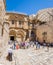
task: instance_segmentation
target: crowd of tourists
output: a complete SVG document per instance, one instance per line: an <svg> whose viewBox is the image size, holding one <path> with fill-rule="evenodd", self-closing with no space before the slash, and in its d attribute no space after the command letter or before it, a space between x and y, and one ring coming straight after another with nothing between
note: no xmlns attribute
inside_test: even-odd
<svg viewBox="0 0 53 65"><path fill-rule="evenodd" d="M45 39L42 44L37 40L38 41L33 41L27 42L23 41L25 42L15 42L17 41L12 42L8 42L9 45L13 44L8 50L8 54L7 59L10 61L12 61L12 53L13 55L12 50L24 49L27 49L31 47L34 47L35 45L36 50L40 49L40 46L43 45L43 49L45 47L47 47L48 52L49 50L49 48L50 44L45 42Z"/></svg>
<svg viewBox="0 0 53 65"><path fill-rule="evenodd" d="M40 42L36 41L24 42L26 41L22 42L18 42L14 41L13 43L9 43L9 44L13 44L11 48L14 49L20 49L18 48L23 49L27 49L27 48L36 46L36 48L40 48Z"/></svg>
<svg viewBox="0 0 53 65"><path fill-rule="evenodd" d="M36 46L36 50L37 49L39 48L40 50L40 46L42 46L44 47L42 48L51 46L50 43L46 43L45 41L45 39L42 43L37 40L38 41L27 41L29 42L25 41L20 42L16 41L11 42L13 41L7 43L10 44L8 45L12 44L12 47L10 48L15 49L20 49L18 48L23 49L27 49L27 48Z"/></svg>

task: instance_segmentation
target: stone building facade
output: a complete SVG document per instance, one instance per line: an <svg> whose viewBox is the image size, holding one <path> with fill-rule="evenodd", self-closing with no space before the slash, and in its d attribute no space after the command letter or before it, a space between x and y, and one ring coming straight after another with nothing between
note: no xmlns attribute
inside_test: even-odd
<svg viewBox="0 0 53 65"><path fill-rule="evenodd" d="M6 12L5 8L6 8L5 0L0 0L0 44L3 43L5 44L2 46L7 45L6 42L7 44L9 40L13 41L17 40L15 41L21 41L19 42L24 41L31 41L32 40L33 41L37 39L37 37L39 41L42 42L43 42L44 39L47 43L48 42L53 43L53 8L44 9L39 11L38 12L36 15L31 15L29 16L26 14L15 12Z"/></svg>
<svg viewBox="0 0 53 65"><path fill-rule="evenodd" d="M33 24L32 26L32 22L30 22L29 16L25 14L13 12L7 12L6 15L6 20L9 24L9 40L15 41L14 40L22 42L20 41L24 41L31 40L32 36L31 35L31 31L33 36L34 37L35 33L33 33L32 28ZM34 35L33 35L33 34L34 34Z"/></svg>
<svg viewBox="0 0 53 65"><path fill-rule="evenodd" d="M42 41L44 40L49 43L53 43L53 8L49 8L45 9L38 11L37 16L38 14L37 20L38 20L43 23L38 26L37 27L37 32L36 30L37 34L37 38L38 37L40 42L44 42Z"/></svg>

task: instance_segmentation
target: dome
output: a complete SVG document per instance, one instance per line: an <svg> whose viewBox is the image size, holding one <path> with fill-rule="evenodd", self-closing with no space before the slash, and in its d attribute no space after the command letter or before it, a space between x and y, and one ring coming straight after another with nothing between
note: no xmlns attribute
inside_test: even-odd
<svg viewBox="0 0 53 65"><path fill-rule="evenodd" d="M53 15L53 8L49 8L45 9L39 10L37 14L38 14L38 19L41 21L48 21L46 22L51 21L52 21Z"/></svg>

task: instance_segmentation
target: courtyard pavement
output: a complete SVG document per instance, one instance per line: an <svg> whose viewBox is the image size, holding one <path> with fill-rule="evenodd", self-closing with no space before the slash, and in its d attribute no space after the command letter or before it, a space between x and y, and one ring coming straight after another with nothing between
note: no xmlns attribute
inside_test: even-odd
<svg viewBox="0 0 53 65"><path fill-rule="evenodd" d="M8 53L7 54L8 50L8 49L10 46L7 48L6 48L5 52L3 54L0 58L0 65L53 65L53 48L50 47L48 52L46 46L44 49L41 45L41 48L38 50L35 49L35 47L31 47L27 49L23 49L13 50L13 61L11 62L10 63L7 59L6 61L6 57Z"/></svg>

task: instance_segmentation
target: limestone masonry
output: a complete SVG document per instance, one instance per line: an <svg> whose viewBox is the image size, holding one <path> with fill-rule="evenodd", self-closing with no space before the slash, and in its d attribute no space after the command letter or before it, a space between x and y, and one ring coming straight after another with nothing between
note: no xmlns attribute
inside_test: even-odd
<svg viewBox="0 0 53 65"><path fill-rule="evenodd" d="M0 0L0 46L3 46L4 49L4 45L7 46L6 42L7 44L9 40L11 41L15 41L15 40L20 42L23 41L33 41L37 39L37 37L39 41L42 42L43 42L44 39L46 42L53 43L53 8L49 8L41 10L38 11L36 15L35 14L29 15L23 13L15 12L7 12L6 9L6 1L4 0Z"/></svg>

